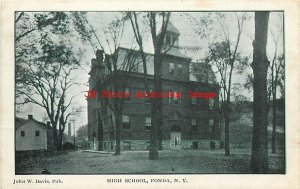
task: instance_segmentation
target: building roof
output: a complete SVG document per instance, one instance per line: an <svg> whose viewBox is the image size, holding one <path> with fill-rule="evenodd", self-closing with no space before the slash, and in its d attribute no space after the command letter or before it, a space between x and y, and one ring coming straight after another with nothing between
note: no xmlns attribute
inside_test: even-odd
<svg viewBox="0 0 300 189"><path fill-rule="evenodd" d="M27 123L31 121L32 121L38 124L38 125L47 129L47 124L40 122L34 119L26 119L15 117L15 129L17 129Z"/></svg>
<svg viewBox="0 0 300 189"><path fill-rule="evenodd" d="M168 55L181 58L186 59L190 59L191 61L191 58L181 52L180 48L179 48L175 46L172 47L168 49L166 49L167 52L165 54ZM124 47L118 47L118 49L121 49L127 51L125 50L130 51L136 51L139 56L138 50L126 48ZM154 54L153 53L145 52L144 52L146 56L154 56ZM162 49L162 54L164 54L163 52L165 51L163 50ZM167 48L169 47L164 47Z"/></svg>
<svg viewBox="0 0 300 189"><path fill-rule="evenodd" d="M167 52L166 54L169 55L176 57L178 57L186 59L191 59L191 58L181 52L179 48L175 47L171 47Z"/></svg>

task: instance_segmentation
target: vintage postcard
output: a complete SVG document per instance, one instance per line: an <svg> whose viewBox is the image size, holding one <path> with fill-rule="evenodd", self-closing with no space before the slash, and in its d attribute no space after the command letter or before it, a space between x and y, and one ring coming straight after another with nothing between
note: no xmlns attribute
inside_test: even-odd
<svg viewBox="0 0 300 189"><path fill-rule="evenodd" d="M176 1L154 2L114 1L1 1L1 8L1 184L2 188L197 188L300 188L299 117L299 14L300 3L296 1L281 2L277 1Z"/></svg>

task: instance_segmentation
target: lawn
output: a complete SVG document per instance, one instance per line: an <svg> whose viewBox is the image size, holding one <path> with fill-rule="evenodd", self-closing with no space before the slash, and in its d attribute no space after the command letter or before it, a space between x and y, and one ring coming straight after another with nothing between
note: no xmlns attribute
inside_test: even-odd
<svg viewBox="0 0 300 189"><path fill-rule="evenodd" d="M241 150L237 149L232 151L232 155L228 157L225 157L222 150L164 150L159 152L159 160L148 160L148 151L128 151L122 152L122 155L116 156L111 153L95 153L79 151L71 152L73 151L51 154L38 155L33 158L25 158L17 162L16 163L16 174L40 174L44 168L48 169L53 174L158 174L162 173L173 174L185 173L194 174L231 173L250 173L249 169L250 155L249 150ZM281 155L269 155L269 161L270 173L279 173L284 174L284 157Z"/></svg>

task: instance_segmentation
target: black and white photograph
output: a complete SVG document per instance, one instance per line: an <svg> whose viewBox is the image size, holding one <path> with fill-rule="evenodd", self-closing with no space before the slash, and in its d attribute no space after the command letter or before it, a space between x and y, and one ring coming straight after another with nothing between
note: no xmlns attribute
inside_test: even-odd
<svg viewBox="0 0 300 189"><path fill-rule="evenodd" d="M226 11L128 12L55 11L41 12L15 11L15 18L15 171L15 175L50 174L207 174L284 174L286 170L285 145L285 68L284 11Z"/></svg>
<svg viewBox="0 0 300 189"><path fill-rule="evenodd" d="M152 11L148 12L132 11L107 12L103 11L51 11L45 12L15 11L14 35L15 69L15 112L14 117L15 175L68 174L66 175L145 174L286 174L285 89L285 48L284 11Z"/></svg>

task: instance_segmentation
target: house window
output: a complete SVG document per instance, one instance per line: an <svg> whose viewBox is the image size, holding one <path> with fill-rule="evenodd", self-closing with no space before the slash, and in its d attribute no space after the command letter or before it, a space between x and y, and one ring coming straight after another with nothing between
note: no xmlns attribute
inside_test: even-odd
<svg viewBox="0 0 300 189"><path fill-rule="evenodd" d="M36 132L35 130L35 135L37 138L40 134L38 130Z"/></svg>
<svg viewBox="0 0 300 189"><path fill-rule="evenodd" d="M182 75L182 64L178 64L177 67L178 73L177 71L179 77L180 76Z"/></svg>
<svg viewBox="0 0 300 189"><path fill-rule="evenodd" d="M146 131L150 131L151 129L151 117L146 117L145 119L145 123Z"/></svg>
<svg viewBox="0 0 300 189"><path fill-rule="evenodd" d="M195 98L191 98L191 103L194 107L197 103L197 99Z"/></svg>
<svg viewBox="0 0 300 189"><path fill-rule="evenodd" d="M24 137L25 135L25 131L21 131L21 137Z"/></svg>
<svg viewBox="0 0 300 189"><path fill-rule="evenodd" d="M130 89L129 88L125 88L125 101L128 102L130 101Z"/></svg>
<svg viewBox="0 0 300 189"><path fill-rule="evenodd" d="M174 63L169 63L169 74L170 76L174 76Z"/></svg>
<svg viewBox="0 0 300 189"><path fill-rule="evenodd" d="M122 115L122 123L123 129L130 130L130 125L129 116L127 115Z"/></svg>
<svg viewBox="0 0 300 189"><path fill-rule="evenodd" d="M191 119L192 131L197 131L198 130L197 125L197 120L195 119Z"/></svg>
<svg viewBox="0 0 300 189"><path fill-rule="evenodd" d="M213 119L209 119L209 131L212 132L214 131L214 120Z"/></svg>
<svg viewBox="0 0 300 189"><path fill-rule="evenodd" d="M123 150L131 150L131 143L128 141L123 141Z"/></svg>
<svg viewBox="0 0 300 189"><path fill-rule="evenodd" d="M214 99L213 98L209 98L209 109L212 110L214 106Z"/></svg>

